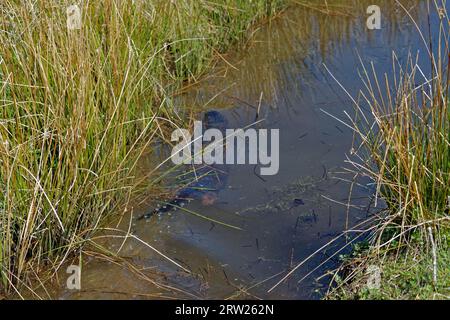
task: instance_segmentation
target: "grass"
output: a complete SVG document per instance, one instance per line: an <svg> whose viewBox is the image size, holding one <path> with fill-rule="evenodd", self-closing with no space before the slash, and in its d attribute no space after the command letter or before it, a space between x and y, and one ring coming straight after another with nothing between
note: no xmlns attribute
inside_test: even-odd
<svg viewBox="0 0 450 320"><path fill-rule="evenodd" d="M333 292L331 297L341 299L375 300L388 299L402 300L421 299L450 299L450 258L448 245L442 248L437 252L436 260L438 267L436 275L436 283L433 279L433 256L430 254L424 254L420 249L426 245L419 246L417 242L414 248L408 249L408 254L402 254L398 256L389 254L383 259L381 264L379 258L375 255L367 257L370 252L370 248L346 259L350 268L365 271L369 265L378 265L382 265L380 288L367 288L368 273L364 272L352 275L352 281L349 286L348 279L336 278L338 289Z"/></svg>
<svg viewBox="0 0 450 320"><path fill-rule="evenodd" d="M360 252L354 251L334 276L328 298L437 299L450 297L450 249L450 129L449 86L450 80L449 53L449 18L443 1L429 2L429 15L438 10L440 17L439 35L432 35L427 31L420 34L428 51L431 73L423 80L422 68L417 64L416 57L410 56L405 65L393 56L394 79L378 77L373 66L363 68L362 77L365 89L356 103L356 116L348 118L355 132L354 158L348 159L354 170L372 178L376 186L376 194L387 204L387 209L379 214L377 225L373 226L369 245ZM381 269L381 287L376 290L367 290L367 268L374 265ZM437 46L431 41L432 37L439 37Z"/></svg>
<svg viewBox="0 0 450 320"><path fill-rule="evenodd" d="M138 159L156 138L166 139L167 129L181 123L187 117L174 108L172 95L185 85L196 82L214 63L218 54L244 38L249 27L257 21L275 13L285 1L279 0L183 0L125 1L113 0L81 2L82 29L68 30L66 24L66 9L73 1L20 1L4 0L0 5L0 120L0 292L20 291L43 269L58 269L64 259L81 248L96 231L136 190L133 174Z"/></svg>

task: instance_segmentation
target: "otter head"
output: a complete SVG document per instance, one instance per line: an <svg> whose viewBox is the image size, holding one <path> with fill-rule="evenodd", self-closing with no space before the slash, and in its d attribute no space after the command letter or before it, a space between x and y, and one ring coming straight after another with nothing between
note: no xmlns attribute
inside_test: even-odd
<svg viewBox="0 0 450 320"><path fill-rule="evenodd" d="M218 129L224 132L227 126L227 121L223 114L218 111L213 110L205 113L203 117L203 125L205 130L212 128Z"/></svg>

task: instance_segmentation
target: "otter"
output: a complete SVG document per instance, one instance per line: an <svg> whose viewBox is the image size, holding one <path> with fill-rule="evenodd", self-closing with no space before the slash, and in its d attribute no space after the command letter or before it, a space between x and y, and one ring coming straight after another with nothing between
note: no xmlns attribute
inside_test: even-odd
<svg viewBox="0 0 450 320"><path fill-rule="evenodd" d="M207 206L212 205L217 201L219 192L226 184L228 174L226 165L186 165L190 170L183 174L184 178L193 181L176 192L174 197L163 205L139 217L138 220L143 219L148 219L155 215L164 213L181 208L193 200L200 200L203 205ZM224 134L227 126L227 119L218 111L213 110L205 113L203 117L204 130L212 128L221 130Z"/></svg>

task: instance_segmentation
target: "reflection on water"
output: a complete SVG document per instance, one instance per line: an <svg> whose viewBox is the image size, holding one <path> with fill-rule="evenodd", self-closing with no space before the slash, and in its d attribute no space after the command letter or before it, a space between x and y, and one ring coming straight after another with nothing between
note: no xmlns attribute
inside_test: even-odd
<svg viewBox="0 0 450 320"><path fill-rule="evenodd" d="M336 264L338 258L333 254L347 242L345 236L321 251L323 246L343 231L368 218L373 211L371 185L364 179L354 180L354 175L342 169L353 145L352 131L322 111L344 118L344 110L351 114L353 104L326 69L353 95L357 96L361 83L358 75L359 57L366 62L372 61L379 75L391 70L392 49L401 57L406 57L409 50L425 50L409 17L392 1L328 1L329 14L324 14L326 7L294 6L277 19L257 31L242 52L225 56L212 74L197 87L180 96L176 102L180 106L221 110L232 128L246 127L257 119L264 119L256 128L280 129L280 170L277 176L258 177L253 166L238 165L229 167L228 185L220 192L218 201L214 205L206 207L194 200L187 209L243 229L234 230L179 210L145 222L138 222L133 225L133 233L193 273L187 274L140 242L128 239L120 252L144 273L158 270L158 279L167 285L180 288L199 298L272 298L279 299L318 298L327 282L314 280ZM119 297L152 298L151 292L161 292L160 288L121 267L88 262L84 267L83 291L76 294L64 291L60 295L65 298ZM377 3L382 9L382 30L366 30L366 7ZM401 1L422 26L426 21L426 8L422 1ZM293 268L316 251L315 255L296 269L295 273L273 291L267 291ZM142 208L134 213L137 217L150 208ZM175 297L190 297L180 292Z"/></svg>

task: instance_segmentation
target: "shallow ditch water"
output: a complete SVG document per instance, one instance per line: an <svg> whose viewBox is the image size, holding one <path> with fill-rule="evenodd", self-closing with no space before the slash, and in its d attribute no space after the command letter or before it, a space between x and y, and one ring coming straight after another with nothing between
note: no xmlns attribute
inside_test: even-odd
<svg viewBox="0 0 450 320"><path fill-rule="evenodd" d="M231 298L318 299L327 287L327 278L315 280L338 262L334 253L346 243L344 236L324 250L319 249L344 231L367 219L375 209L371 200L373 190L368 180L360 179L353 185L337 178L352 180L354 175L344 172L345 161L353 146L352 131L328 114L344 119L344 110L353 115L352 102L330 74L337 78L354 97L362 85L358 75L359 57L366 63L373 62L378 74L390 73L393 49L403 63L408 52L425 51L418 34L409 17L392 1L329 1L329 5L340 4L337 14L329 15L301 6L294 6L270 23L257 30L243 52L223 56L227 61L220 64L203 83L177 99L176 105L219 111L227 118L230 128L243 128L253 123L259 110L259 119L265 119L255 128L280 129L280 170L276 176L257 176L254 166L240 165L229 166L227 183L212 206L203 206L200 201L191 201L187 209L237 227L243 230L228 228L180 210L144 221L133 222L132 230L134 234L191 272L187 273L139 242L129 239L122 248L121 255L152 274L150 278L171 287L180 288L183 292L158 287L127 269L108 262L91 261L86 263L83 270L81 291L57 290L59 298L144 298L163 297ZM366 27L366 7L376 3L382 8L382 30L369 31ZM401 1L424 24L426 17L426 7L422 1ZM283 283L268 292L286 273L316 251L315 255L301 266ZM153 204L134 210L135 218L153 208ZM111 241L111 248L116 248L122 243Z"/></svg>

